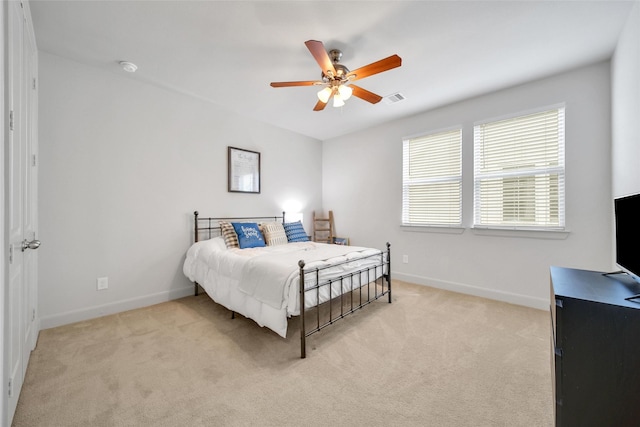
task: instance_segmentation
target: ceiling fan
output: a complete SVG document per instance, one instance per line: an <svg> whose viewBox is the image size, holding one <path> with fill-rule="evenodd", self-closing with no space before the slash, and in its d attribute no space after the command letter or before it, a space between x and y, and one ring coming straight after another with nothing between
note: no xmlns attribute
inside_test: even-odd
<svg viewBox="0 0 640 427"><path fill-rule="evenodd" d="M342 55L342 51L334 49L327 52L321 41L309 40L305 44L322 70L321 80L314 81L273 82L269 85L275 88L280 87L307 86L320 85L325 87L317 93L319 100L314 107L313 111L322 111L332 97L334 107L344 106L344 101L353 95L373 104L378 103L383 97L350 83L351 82L401 66L402 59L397 55L393 55L352 71L345 66L339 63Z"/></svg>

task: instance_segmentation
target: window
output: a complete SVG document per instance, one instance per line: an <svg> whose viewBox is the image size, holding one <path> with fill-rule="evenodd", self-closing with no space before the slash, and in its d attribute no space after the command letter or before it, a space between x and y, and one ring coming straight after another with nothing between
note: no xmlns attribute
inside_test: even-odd
<svg viewBox="0 0 640 427"><path fill-rule="evenodd" d="M481 227L540 229L547 230L564 229L564 107L553 109L499 121L477 124L474 128L474 226Z"/></svg>
<svg viewBox="0 0 640 427"><path fill-rule="evenodd" d="M403 225L461 226L461 141L462 133L460 129L403 140L403 192L402 221Z"/></svg>

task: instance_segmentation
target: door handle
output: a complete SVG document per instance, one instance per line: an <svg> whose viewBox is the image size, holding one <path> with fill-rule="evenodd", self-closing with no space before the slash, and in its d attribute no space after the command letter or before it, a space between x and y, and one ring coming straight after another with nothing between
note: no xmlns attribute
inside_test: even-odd
<svg viewBox="0 0 640 427"><path fill-rule="evenodd" d="M38 240L27 241L26 238L22 243L22 252L23 252L27 249L38 249L42 243Z"/></svg>

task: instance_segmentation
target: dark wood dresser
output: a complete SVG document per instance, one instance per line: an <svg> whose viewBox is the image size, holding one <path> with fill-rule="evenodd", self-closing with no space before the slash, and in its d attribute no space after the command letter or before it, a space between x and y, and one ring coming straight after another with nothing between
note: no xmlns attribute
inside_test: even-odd
<svg viewBox="0 0 640 427"><path fill-rule="evenodd" d="M626 274L604 275L600 272L557 267L551 267L551 362L556 426L640 426L640 298L636 302L624 300L629 296L640 293L640 284Z"/></svg>

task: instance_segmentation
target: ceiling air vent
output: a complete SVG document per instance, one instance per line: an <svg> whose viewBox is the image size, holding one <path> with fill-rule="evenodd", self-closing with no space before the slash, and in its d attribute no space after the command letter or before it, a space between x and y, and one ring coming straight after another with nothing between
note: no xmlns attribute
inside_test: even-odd
<svg viewBox="0 0 640 427"><path fill-rule="evenodd" d="M406 99L405 96L400 93L395 93L384 98L384 99L387 104L391 104L396 103L402 101Z"/></svg>

